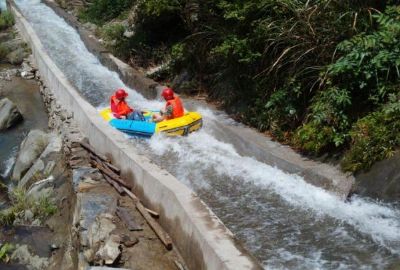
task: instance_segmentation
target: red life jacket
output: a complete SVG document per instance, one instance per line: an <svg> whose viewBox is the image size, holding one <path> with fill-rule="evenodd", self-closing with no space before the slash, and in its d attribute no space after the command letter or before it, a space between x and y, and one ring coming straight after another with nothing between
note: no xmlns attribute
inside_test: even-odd
<svg viewBox="0 0 400 270"><path fill-rule="evenodd" d="M168 100L166 104L166 109L168 106L172 106L172 114L171 116L167 116L166 119L168 120L176 118L181 117L184 115L184 109L181 100L178 96L174 96L174 98L170 100Z"/></svg>
<svg viewBox="0 0 400 270"><path fill-rule="evenodd" d="M121 116L125 116L134 111L133 110L133 109L129 107L125 100L121 100L117 103L114 101L118 99L116 98L114 94L110 99L110 104L111 110L114 116L118 118L121 118Z"/></svg>

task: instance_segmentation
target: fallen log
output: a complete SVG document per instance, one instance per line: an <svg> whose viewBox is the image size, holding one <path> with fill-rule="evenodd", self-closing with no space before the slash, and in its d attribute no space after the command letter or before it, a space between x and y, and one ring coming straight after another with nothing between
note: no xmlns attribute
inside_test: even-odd
<svg viewBox="0 0 400 270"><path fill-rule="evenodd" d="M182 263L178 262L180 261L174 260L174 262L176 266L179 270L186 270Z"/></svg>
<svg viewBox="0 0 400 270"><path fill-rule="evenodd" d="M109 160L104 156L100 154L96 153L96 152L90 145L83 142L79 142L82 147L97 157L101 160L105 162L109 162Z"/></svg>
<svg viewBox="0 0 400 270"><path fill-rule="evenodd" d="M106 168L100 163L92 159L90 163L95 167L99 169L103 174L104 175L106 175L111 179L121 185L129 189L132 189L132 186L122 180L118 175L114 173L110 170Z"/></svg>
<svg viewBox="0 0 400 270"><path fill-rule="evenodd" d="M106 175L103 174L104 177L106 181L116 189L118 193L122 195L126 193L125 192L121 186L116 182L114 181Z"/></svg>
<svg viewBox="0 0 400 270"><path fill-rule="evenodd" d="M148 213L153 217L155 218L159 218L159 214L156 212L150 209L146 208L145 208Z"/></svg>
<svg viewBox="0 0 400 270"><path fill-rule="evenodd" d="M135 206L145 219L167 249L167 250L171 250L172 248L172 241L170 237L154 219L153 219L139 200L133 193L124 187L123 188L127 195L133 199L135 203Z"/></svg>
<svg viewBox="0 0 400 270"><path fill-rule="evenodd" d="M172 250L172 241L170 237L162 228L152 217L149 212L153 214L154 216L159 217L158 213L149 209L145 208L140 201L140 200L129 190L133 188L128 184L124 182L122 178L107 165L110 165L119 171L119 169L112 165L111 165L109 160L105 157L96 153L94 149L89 145L83 142L80 142L80 145L91 153L91 165L99 169L105 177L107 176L111 182L109 182L118 190L116 186L119 184L124 192L134 200L135 206L148 223L153 230L168 250ZM114 186L112 182L116 182L117 185Z"/></svg>
<svg viewBox="0 0 400 270"><path fill-rule="evenodd" d="M94 160L101 164L105 167L107 167L111 170L116 174L119 176L120 174L120 169L116 167L110 163L102 160L95 155L94 155L90 153L89 157L93 160Z"/></svg>

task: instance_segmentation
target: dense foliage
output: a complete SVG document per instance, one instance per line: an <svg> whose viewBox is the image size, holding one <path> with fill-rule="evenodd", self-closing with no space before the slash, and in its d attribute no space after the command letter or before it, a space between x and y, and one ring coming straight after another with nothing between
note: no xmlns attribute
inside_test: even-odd
<svg viewBox="0 0 400 270"><path fill-rule="evenodd" d="M14 24L14 18L10 11L5 11L0 13L0 30L3 30L8 28Z"/></svg>
<svg viewBox="0 0 400 270"><path fill-rule="evenodd" d="M133 0L96 0L86 9L82 10L79 15L81 19L87 21L91 21L98 24L102 24L109 20L110 20L118 16L126 10L132 6Z"/></svg>
<svg viewBox="0 0 400 270"><path fill-rule="evenodd" d="M331 152L344 151L343 169L353 171L368 168L376 161L390 156L400 144L394 128L398 127L399 120L395 112L399 106L399 76L400 54L399 50L400 12L397 1L365 0L361 1L319 0L161 0L132 1L130 2L131 12L128 17L128 27L123 22L113 21L102 28L102 34L118 55L139 65L169 63L154 76L159 80L172 81L176 90L206 92L211 99L222 101L222 105L239 119L263 131L267 131L279 140L292 145L300 151L315 155ZM91 20L96 23L119 16L124 9L119 5L128 1L97 0L84 12L88 14L111 4L107 12L119 10L108 18L105 12L91 13ZM133 35L125 35L128 30Z"/></svg>

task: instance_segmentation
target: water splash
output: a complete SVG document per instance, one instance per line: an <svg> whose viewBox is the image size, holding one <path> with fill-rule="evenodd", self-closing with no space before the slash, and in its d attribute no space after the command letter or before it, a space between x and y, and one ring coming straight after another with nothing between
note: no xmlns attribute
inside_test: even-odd
<svg viewBox="0 0 400 270"><path fill-rule="evenodd" d="M14 148L11 153L8 159L4 160L2 166L3 169L1 173L0 171L0 176L3 178L7 178L10 174L12 168L15 162L17 154L17 148Z"/></svg>
<svg viewBox="0 0 400 270"><path fill-rule="evenodd" d="M220 121L229 124L238 125L223 113L217 114L213 111L200 106L196 109L203 114L206 125L202 131L185 138L167 138L163 136L155 136L148 141L132 139L141 152L153 158L155 162L164 167L197 192L213 209L232 231L238 235L264 264L266 268L291 269L363 269L388 267L400 262L400 214L398 208L391 205L356 197L349 203L345 203L321 189L308 184L299 176L288 174L251 158L239 154L234 146L214 137L214 123ZM115 89L124 85L116 73L109 71L87 50L74 29L70 27L51 10L37 1L18 0L17 3L36 30L50 56L87 100L95 106L107 106L109 96ZM130 101L136 108L160 108L163 104L158 101L149 101L135 91L125 86L129 93Z"/></svg>

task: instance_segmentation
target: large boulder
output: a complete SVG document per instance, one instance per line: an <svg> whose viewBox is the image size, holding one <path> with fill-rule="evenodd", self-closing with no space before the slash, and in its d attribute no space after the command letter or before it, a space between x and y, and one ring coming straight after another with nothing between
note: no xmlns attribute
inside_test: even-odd
<svg viewBox="0 0 400 270"><path fill-rule="evenodd" d="M19 122L23 120L22 114L20 112L15 104L7 98L5 98L0 100L0 130L4 130L9 128L13 126Z"/></svg>
<svg viewBox="0 0 400 270"><path fill-rule="evenodd" d="M30 187L27 192L27 198L35 201L39 201L40 198L45 197L49 198L53 194L55 185L55 179L52 175L47 178L34 183Z"/></svg>
<svg viewBox="0 0 400 270"><path fill-rule="evenodd" d="M393 156L387 159L377 162L373 165L369 171L365 172L360 172L355 176L356 180L356 184L354 188L354 192L361 195L371 197L375 199L397 202L400 198L400 151L397 151Z"/></svg>
<svg viewBox="0 0 400 270"><path fill-rule="evenodd" d="M47 146L49 142L49 135L43 131L37 130L33 130L29 132L29 133L22 143L16 160L12 175L12 179L15 181L19 181L34 163Z"/></svg>
<svg viewBox="0 0 400 270"><path fill-rule="evenodd" d="M20 48L22 48L26 46L26 43L21 39L23 38L15 38L2 43L2 45L6 50L10 51L14 51Z"/></svg>
<svg viewBox="0 0 400 270"><path fill-rule="evenodd" d="M23 62L24 58L28 56L28 54L24 48L19 48L15 50L6 55L7 60L10 64L17 65L21 64Z"/></svg>
<svg viewBox="0 0 400 270"><path fill-rule="evenodd" d="M39 180L52 175L56 171L61 171L56 169L61 167L63 155L62 154L62 140L60 137L53 134L48 134L48 143L44 150L29 169L20 180L18 184L19 187L27 188L34 183Z"/></svg>
<svg viewBox="0 0 400 270"><path fill-rule="evenodd" d="M20 245L22 246L17 246L17 247L12 254L11 257L12 260L15 260L22 264L26 265L28 270L38 270L47 269L49 264L48 260L46 258L42 258L36 255L31 254L29 250L27 245Z"/></svg>

